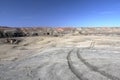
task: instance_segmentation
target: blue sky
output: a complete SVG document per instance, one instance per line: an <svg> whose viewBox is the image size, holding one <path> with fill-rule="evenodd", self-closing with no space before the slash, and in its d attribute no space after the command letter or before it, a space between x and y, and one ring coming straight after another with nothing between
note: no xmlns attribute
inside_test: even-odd
<svg viewBox="0 0 120 80"><path fill-rule="evenodd" d="M76 27L113 27L120 26L120 0L0 0L0 25L6 26L17 27L23 27L40 26L59 27L69 26Z"/></svg>

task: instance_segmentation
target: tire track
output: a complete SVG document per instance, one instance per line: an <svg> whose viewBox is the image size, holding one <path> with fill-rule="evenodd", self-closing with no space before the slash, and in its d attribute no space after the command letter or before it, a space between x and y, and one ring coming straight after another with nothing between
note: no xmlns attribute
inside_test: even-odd
<svg viewBox="0 0 120 80"><path fill-rule="evenodd" d="M88 79L83 77L83 74L78 71L73 64L73 63L70 56L72 51L74 50L71 50L68 54L67 59L69 68L76 77L80 80L88 80Z"/></svg>
<svg viewBox="0 0 120 80"><path fill-rule="evenodd" d="M102 75L103 76L107 77L108 79L115 80L120 80L119 78L108 73L104 71L99 70L96 66L94 66L89 63L80 55L79 50L78 48L77 52L77 56L80 60L80 61L86 65L89 69Z"/></svg>

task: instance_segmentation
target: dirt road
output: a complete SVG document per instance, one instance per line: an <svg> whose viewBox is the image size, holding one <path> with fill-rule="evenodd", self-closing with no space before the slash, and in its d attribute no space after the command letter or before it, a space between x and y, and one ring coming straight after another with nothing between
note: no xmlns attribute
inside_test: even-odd
<svg viewBox="0 0 120 80"><path fill-rule="evenodd" d="M57 39L56 40L52 38L46 40L38 38L32 39L31 42L27 43L21 43L21 44L17 46L13 45L4 45L0 46L1 51L0 54L0 80L120 80L120 49L118 46L119 42L116 37L115 43L118 43L116 44L111 43L110 41L114 42L110 38L109 42L109 44L107 40L107 44L103 44L103 42L102 41L98 43L99 42L93 42L91 47L88 46L91 45L91 43L88 43L91 41L90 37L85 38L85 39L89 39L85 41L87 42L83 42L84 38L81 39L79 39L79 37L77 39L73 38L68 38L64 39L64 43L62 39L61 40L61 41ZM100 41L102 39L98 39L97 37L96 41ZM98 45L93 46L93 44L97 44L95 43L100 44ZM101 44L102 44L102 47L97 47ZM107 45L108 46L103 47L103 45ZM113 45L115 45L118 47L113 47ZM81 45L83 46L85 47L81 47ZM23 45L26 44L28 45ZM54 43L54 47L53 45Z"/></svg>
<svg viewBox="0 0 120 80"><path fill-rule="evenodd" d="M37 55L33 56L20 60L16 61L6 64L0 64L0 80L120 80L120 61L119 63L120 57L119 59L120 55L119 52L117 52L108 48L103 50L102 48L98 49L99 48L94 48L90 49L86 48L82 48L68 47L70 48L65 47L63 48L52 48L45 51L40 52L40 54L38 51ZM108 51L109 49L109 53Z"/></svg>

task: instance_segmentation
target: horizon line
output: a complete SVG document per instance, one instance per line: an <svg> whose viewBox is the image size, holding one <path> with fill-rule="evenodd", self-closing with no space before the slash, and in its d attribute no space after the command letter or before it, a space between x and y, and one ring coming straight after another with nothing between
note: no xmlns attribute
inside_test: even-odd
<svg viewBox="0 0 120 80"><path fill-rule="evenodd" d="M106 27L106 28L110 28L114 27L112 28L119 27L120 27L120 26L79 26L80 27L76 26L15 26L17 27L13 26L2 26L4 25L0 26L0 27L4 27L15 28L34 28L32 27L36 28L40 28L38 27L43 28L103 28L101 27L105 28Z"/></svg>

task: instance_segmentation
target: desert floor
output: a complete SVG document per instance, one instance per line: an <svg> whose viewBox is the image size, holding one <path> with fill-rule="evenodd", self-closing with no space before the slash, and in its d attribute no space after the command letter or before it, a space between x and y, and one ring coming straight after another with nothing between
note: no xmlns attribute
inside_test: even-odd
<svg viewBox="0 0 120 80"><path fill-rule="evenodd" d="M118 36L97 36L91 35L87 36L79 35L67 35L63 37L47 37L40 36L42 37L30 37L20 38L24 40L19 44L18 45L12 44L0 44L0 80L120 80L120 37Z"/></svg>

